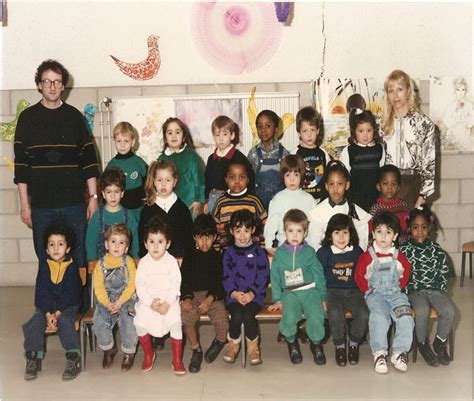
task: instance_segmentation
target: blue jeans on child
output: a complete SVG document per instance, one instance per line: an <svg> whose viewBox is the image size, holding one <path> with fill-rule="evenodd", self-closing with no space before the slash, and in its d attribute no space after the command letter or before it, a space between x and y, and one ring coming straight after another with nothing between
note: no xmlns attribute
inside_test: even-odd
<svg viewBox="0 0 474 401"><path fill-rule="evenodd" d="M72 307L69 307L62 311L57 323L57 331L62 347L67 351L79 351L80 347L79 333L75 330L75 320L78 309L77 305ZM44 344L45 330L47 325L46 321L46 317L44 313L37 309L34 314L22 327L24 335L24 350L27 351L36 351L34 352L44 351Z"/></svg>

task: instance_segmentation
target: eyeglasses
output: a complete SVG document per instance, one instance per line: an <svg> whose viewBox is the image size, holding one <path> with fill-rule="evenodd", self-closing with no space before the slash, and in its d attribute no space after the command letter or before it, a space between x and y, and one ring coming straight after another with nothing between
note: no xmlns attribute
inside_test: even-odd
<svg viewBox="0 0 474 401"><path fill-rule="evenodd" d="M42 83L44 87L49 88L52 86L56 87L60 87L62 84L63 83L62 80L54 80L52 81L48 79L44 79L46 80L42 80L41 83Z"/></svg>

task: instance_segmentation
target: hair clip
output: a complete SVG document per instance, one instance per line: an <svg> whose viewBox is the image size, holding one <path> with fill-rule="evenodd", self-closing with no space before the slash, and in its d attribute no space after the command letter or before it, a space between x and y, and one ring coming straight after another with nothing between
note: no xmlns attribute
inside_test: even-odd
<svg viewBox="0 0 474 401"><path fill-rule="evenodd" d="M416 209L422 211L423 210L423 206L419 205L421 206L417 206Z"/></svg>
<svg viewBox="0 0 474 401"><path fill-rule="evenodd" d="M355 115L358 115L363 113L363 110L359 108L355 108Z"/></svg>

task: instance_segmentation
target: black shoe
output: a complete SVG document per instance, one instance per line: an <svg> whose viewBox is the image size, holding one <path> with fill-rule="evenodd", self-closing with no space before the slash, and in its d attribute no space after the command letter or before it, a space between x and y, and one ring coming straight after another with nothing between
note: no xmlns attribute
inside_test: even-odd
<svg viewBox="0 0 474 401"><path fill-rule="evenodd" d="M287 343L290 360L291 360L292 364L298 364L302 362L302 356L297 338L295 338L295 339L292 343L288 342Z"/></svg>
<svg viewBox="0 0 474 401"><path fill-rule="evenodd" d="M281 332L278 332L277 338L277 342L280 343L286 342L286 339Z"/></svg>
<svg viewBox="0 0 474 401"><path fill-rule="evenodd" d="M202 349L203 348L199 347L196 349L194 349L192 355L188 370L189 370L190 373L195 373L199 372L201 368L201 364L203 359L203 354Z"/></svg>
<svg viewBox="0 0 474 401"><path fill-rule="evenodd" d="M325 365L326 363L326 358L324 353L323 346L320 344L316 344L312 342L310 344L310 349L313 355L314 359L314 363L318 365Z"/></svg>
<svg viewBox="0 0 474 401"><path fill-rule="evenodd" d="M165 343L165 337L153 337L152 344L153 342L153 346L156 350L160 350L164 349Z"/></svg>
<svg viewBox="0 0 474 401"><path fill-rule="evenodd" d="M428 365L434 367L439 366L439 362L438 357L432 350L428 342L426 340L425 343L418 343L418 349L421 355Z"/></svg>
<svg viewBox="0 0 474 401"><path fill-rule="evenodd" d="M359 360L359 345L355 346L350 346L349 344L348 351L348 360L351 365L355 365L358 364Z"/></svg>
<svg viewBox="0 0 474 401"><path fill-rule="evenodd" d="M38 365L42 362L37 357L37 353L33 351L28 351L30 352L26 352L26 365L24 377L25 380L32 380L37 378L38 370L40 370Z"/></svg>
<svg viewBox="0 0 474 401"><path fill-rule="evenodd" d="M74 352L66 352L66 367L63 373L62 378L64 380L71 380L76 378L79 374L81 370L80 356L78 353Z"/></svg>
<svg viewBox="0 0 474 401"><path fill-rule="evenodd" d="M226 344L225 342L221 342L215 338L210 346L206 351L204 355L204 357L207 363L212 363L217 357L225 345Z"/></svg>
<svg viewBox="0 0 474 401"><path fill-rule="evenodd" d="M307 329L303 326L299 326L297 329L297 338L303 343L307 343L309 340L306 330Z"/></svg>
<svg viewBox="0 0 474 401"><path fill-rule="evenodd" d="M437 355L439 362L443 365L449 365L450 361L450 357L448 353L446 348L447 342L447 340L443 341L436 337L433 343L433 347L434 351Z"/></svg>
<svg viewBox="0 0 474 401"><path fill-rule="evenodd" d="M335 352L335 357L337 365L341 366L342 367L346 366L347 362L347 351L345 346L343 347L336 347Z"/></svg>

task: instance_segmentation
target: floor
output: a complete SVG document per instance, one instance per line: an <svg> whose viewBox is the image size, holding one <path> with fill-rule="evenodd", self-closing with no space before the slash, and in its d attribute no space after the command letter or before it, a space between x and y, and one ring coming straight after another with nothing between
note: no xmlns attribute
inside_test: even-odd
<svg viewBox="0 0 474 401"><path fill-rule="evenodd" d="M64 368L64 355L57 336L48 337L48 354L38 378L30 383L23 380L24 365L21 324L29 318L33 311L33 287L0 288L0 401L35 401L146 400L224 400L228 401L277 400L349 400L353 401L382 400L472 400L473 342L472 304L474 282L467 279L464 288L460 288L457 279L450 281L450 292L458 310L455 326L455 357L450 366L429 367L420 356L416 364L410 363L408 373L398 373L391 365L387 376L374 373L368 344L361 346L361 362L356 366L338 367L334 360L334 348L329 342L325 348L328 361L326 366L321 367L314 365L308 345L301 346L304 359L301 365L291 365L288 358L286 346L276 342L278 324L270 323L261 325L263 365L242 369L239 362L232 365L224 363L220 357L212 364L203 363L201 372L178 377L173 374L170 367L171 353L169 341L164 350L159 351L154 369L146 374L141 372L142 350L138 352L136 364L130 372L124 373L120 371L121 357L118 353L116 363L110 370L104 371L101 367L102 351L87 354L87 370L72 382L61 382L61 375ZM203 326L201 331L203 348L207 347L212 339L212 326ZM186 350L184 356L186 367L189 363L190 352Z"/></svg>

